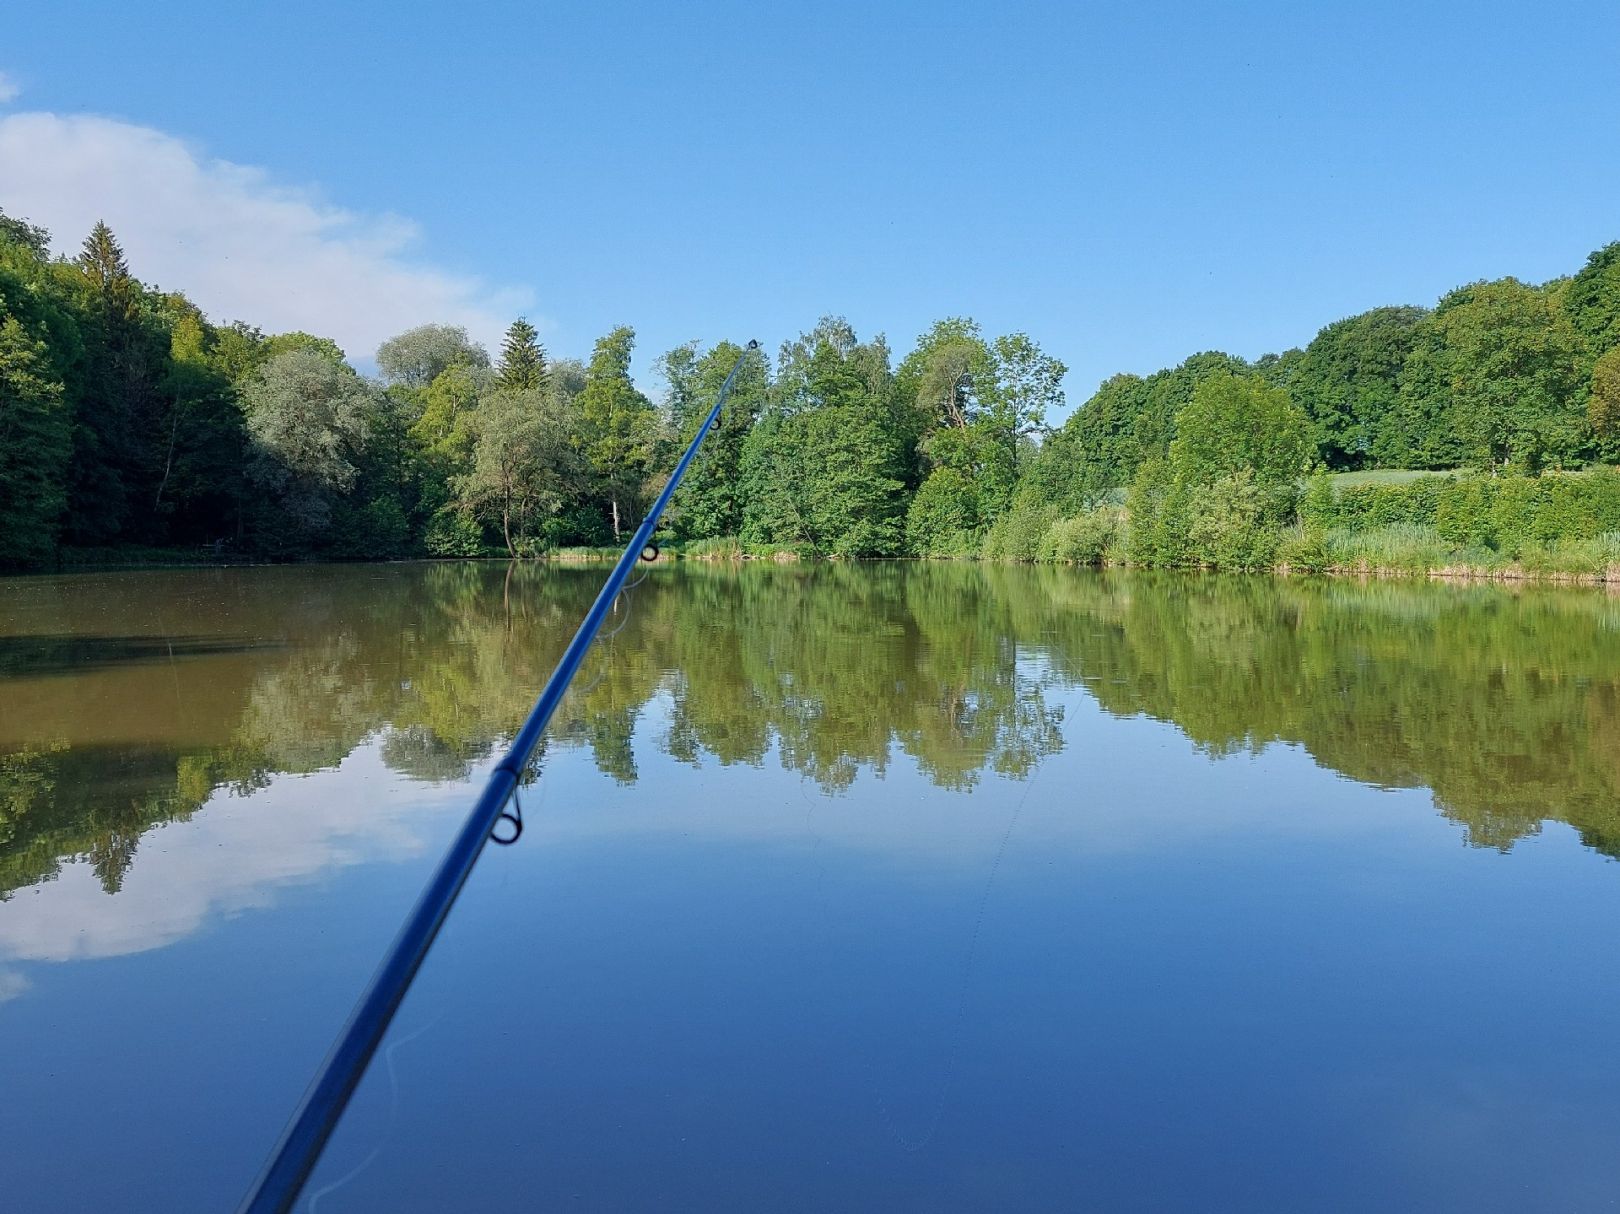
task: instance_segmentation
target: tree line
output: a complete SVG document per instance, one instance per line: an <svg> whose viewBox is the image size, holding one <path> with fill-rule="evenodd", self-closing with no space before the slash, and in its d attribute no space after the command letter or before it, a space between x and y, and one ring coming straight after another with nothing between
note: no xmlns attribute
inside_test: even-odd
<svg viewBox="0 0 1620 1214"><path fill-rule="evenodd" d="M1023 333L989 337L969 318L939 320L898 363L882 335L864 341L836 316L746 365L723 420L668 516L672 538L692 544L841 556L1033 555L1059 522L1083 530L1114 525L1085 515L1128 494L1137 555L1154 564L1155 534L1204 532L1240 565L1243 529L1274 529L1297 519L1300 479L1311 470L1480 468L1528 475L1620 458L1620 242L1593 253L1579 273L1534 287L1511 278L1459 287L1430 308L1383 307L1327 325L1306 347L1252 361L1210 351L1153 374L1112 376L1058 429L1046 423L1064 405L1064 366ZM48 232L0 212L0 565L40 567L64 550L202 547L266 559L519 555L610 543L637 522L682 442L694 432L741 347L682 345L656 360L668 391L655 404L630 377L634 330L620 326L597 341L587 360L549 357L526 320L513 322L495 359L457 327L428 324L389 339L375 352L376 378L361 376L331 339L303 333L266 334L245 321L216 325L182 294L140 283L110 229L98 223L74 258L51 256Z"/></svg>

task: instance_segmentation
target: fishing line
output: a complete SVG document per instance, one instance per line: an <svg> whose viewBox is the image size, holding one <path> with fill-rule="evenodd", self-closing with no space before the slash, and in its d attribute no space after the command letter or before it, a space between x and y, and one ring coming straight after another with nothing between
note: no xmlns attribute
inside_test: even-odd
<svg viewBox="0 0 1620 1214"><path fill-rule="evenodd" d="M907 1153L918 1153L933 1139L941 1123L945 1106L959 1063L962 1039L965 1028L968 996L989 898L1011 838L1038 777L1033 771L1008 820L982 891L967 950L947 1056L927 1130L919 1139L912 1140L900 1130L889 1113L886 1100L878 1092L878 1105L881 1118L892 1136Z"/></svg>
<svg viewBox="0 0 1620 1214"><path fill-rule="evenodd" d="M526 775L531 760L610 610L617 601L634 565L657 553L651 539L669 502L715 424L743 364L760 346L752 340L731 368L712 407L606 580L502 759L495 766L480 794L360 999L239 1209L240 1214L289 1214L481 854ZM521 808L512 819L521 824Z"/></svg>

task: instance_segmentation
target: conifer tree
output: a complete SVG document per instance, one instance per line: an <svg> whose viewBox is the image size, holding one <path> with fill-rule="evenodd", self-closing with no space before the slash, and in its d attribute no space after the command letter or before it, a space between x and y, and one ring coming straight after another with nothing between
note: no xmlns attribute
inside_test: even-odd
<svg viewBox="0 0 1620 1214"><path fill-rule="evenodd" d="M520 317L510 325L503 342L499 375L496 382L499 387L515 390L539 389L543 384L546 372L546 362L544 350L537 339L537 330L525 319Z"/></svg>

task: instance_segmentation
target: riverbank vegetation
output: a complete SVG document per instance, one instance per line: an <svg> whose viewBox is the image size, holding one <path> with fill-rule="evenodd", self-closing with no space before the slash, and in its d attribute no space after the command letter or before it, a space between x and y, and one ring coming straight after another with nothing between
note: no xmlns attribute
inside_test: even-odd
<svg viewBox="0 0 1620 1214"><path fill-rule="evenodd" d="M726 415L671 509L665 538L689 556L969 557L1172 566L1604 575L1620 549L1620 487L1605 466L1620 460L1620 242L1595 252L1574 276L1535 286L1509 278L1458 287L1432 307L1383 307L1327 325L1304 347L1254 360L1208 351L1150 375L1113 375L1059 427L1065 367L1022 332L990 337L969 319L940 320L897 362L882 335L865 340L835 316L744 367ZM636 522L742 349L732 342L677 347L657 359L663 398L653 402L630 377L634 330L616 327L584 359L550 358L526 320L514 321L495 359L457 327L427 324L384 342L365 376L328 337L264 333L243 320L216 324L181 294L140 283L109 228L99 223L73 258L53 256L47 232L0 212L0 567L35 568L158 553L166 560L285 560L546 554L614 545Z"/></svg>

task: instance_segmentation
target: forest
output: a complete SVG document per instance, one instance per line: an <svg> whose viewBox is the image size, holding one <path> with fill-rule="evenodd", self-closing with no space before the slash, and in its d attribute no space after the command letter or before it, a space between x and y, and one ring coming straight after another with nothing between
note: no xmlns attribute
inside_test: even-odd
<svg viewBox="0 0 1620 1214"><path fill-rule="evenodd" d="M1023 332L990 337L970 318L941 319L898 361L882 334L864 340L835 316L745 366L723 420L671 507L666 537L689 555L946 556L1241 568L1516 562L1602 571L1620 560L1620 393L1620 241L1595 251L1575 274L1535 286L1509 277L1459 286L1430 307L1386 306L1328 324L1305 346L1253 360L1207 351L1151 375L1113 375L1060 425L1066 368ZM656 359L663 399L649 400L629 373L636 334L624 325L599 338L585 360L550 356L526 319L513 320L495 357L456 326L425 324L382 343L367 377L330 338L300 332L266 334L244 319L217 324L182 294L141 283L111 229L99 222L74 257L54 256L49 232L0 211L0 568L45 568L137 557L274 560L526 556L610 544L635 525L742 349L734 341L679 346Z"/></svg>

